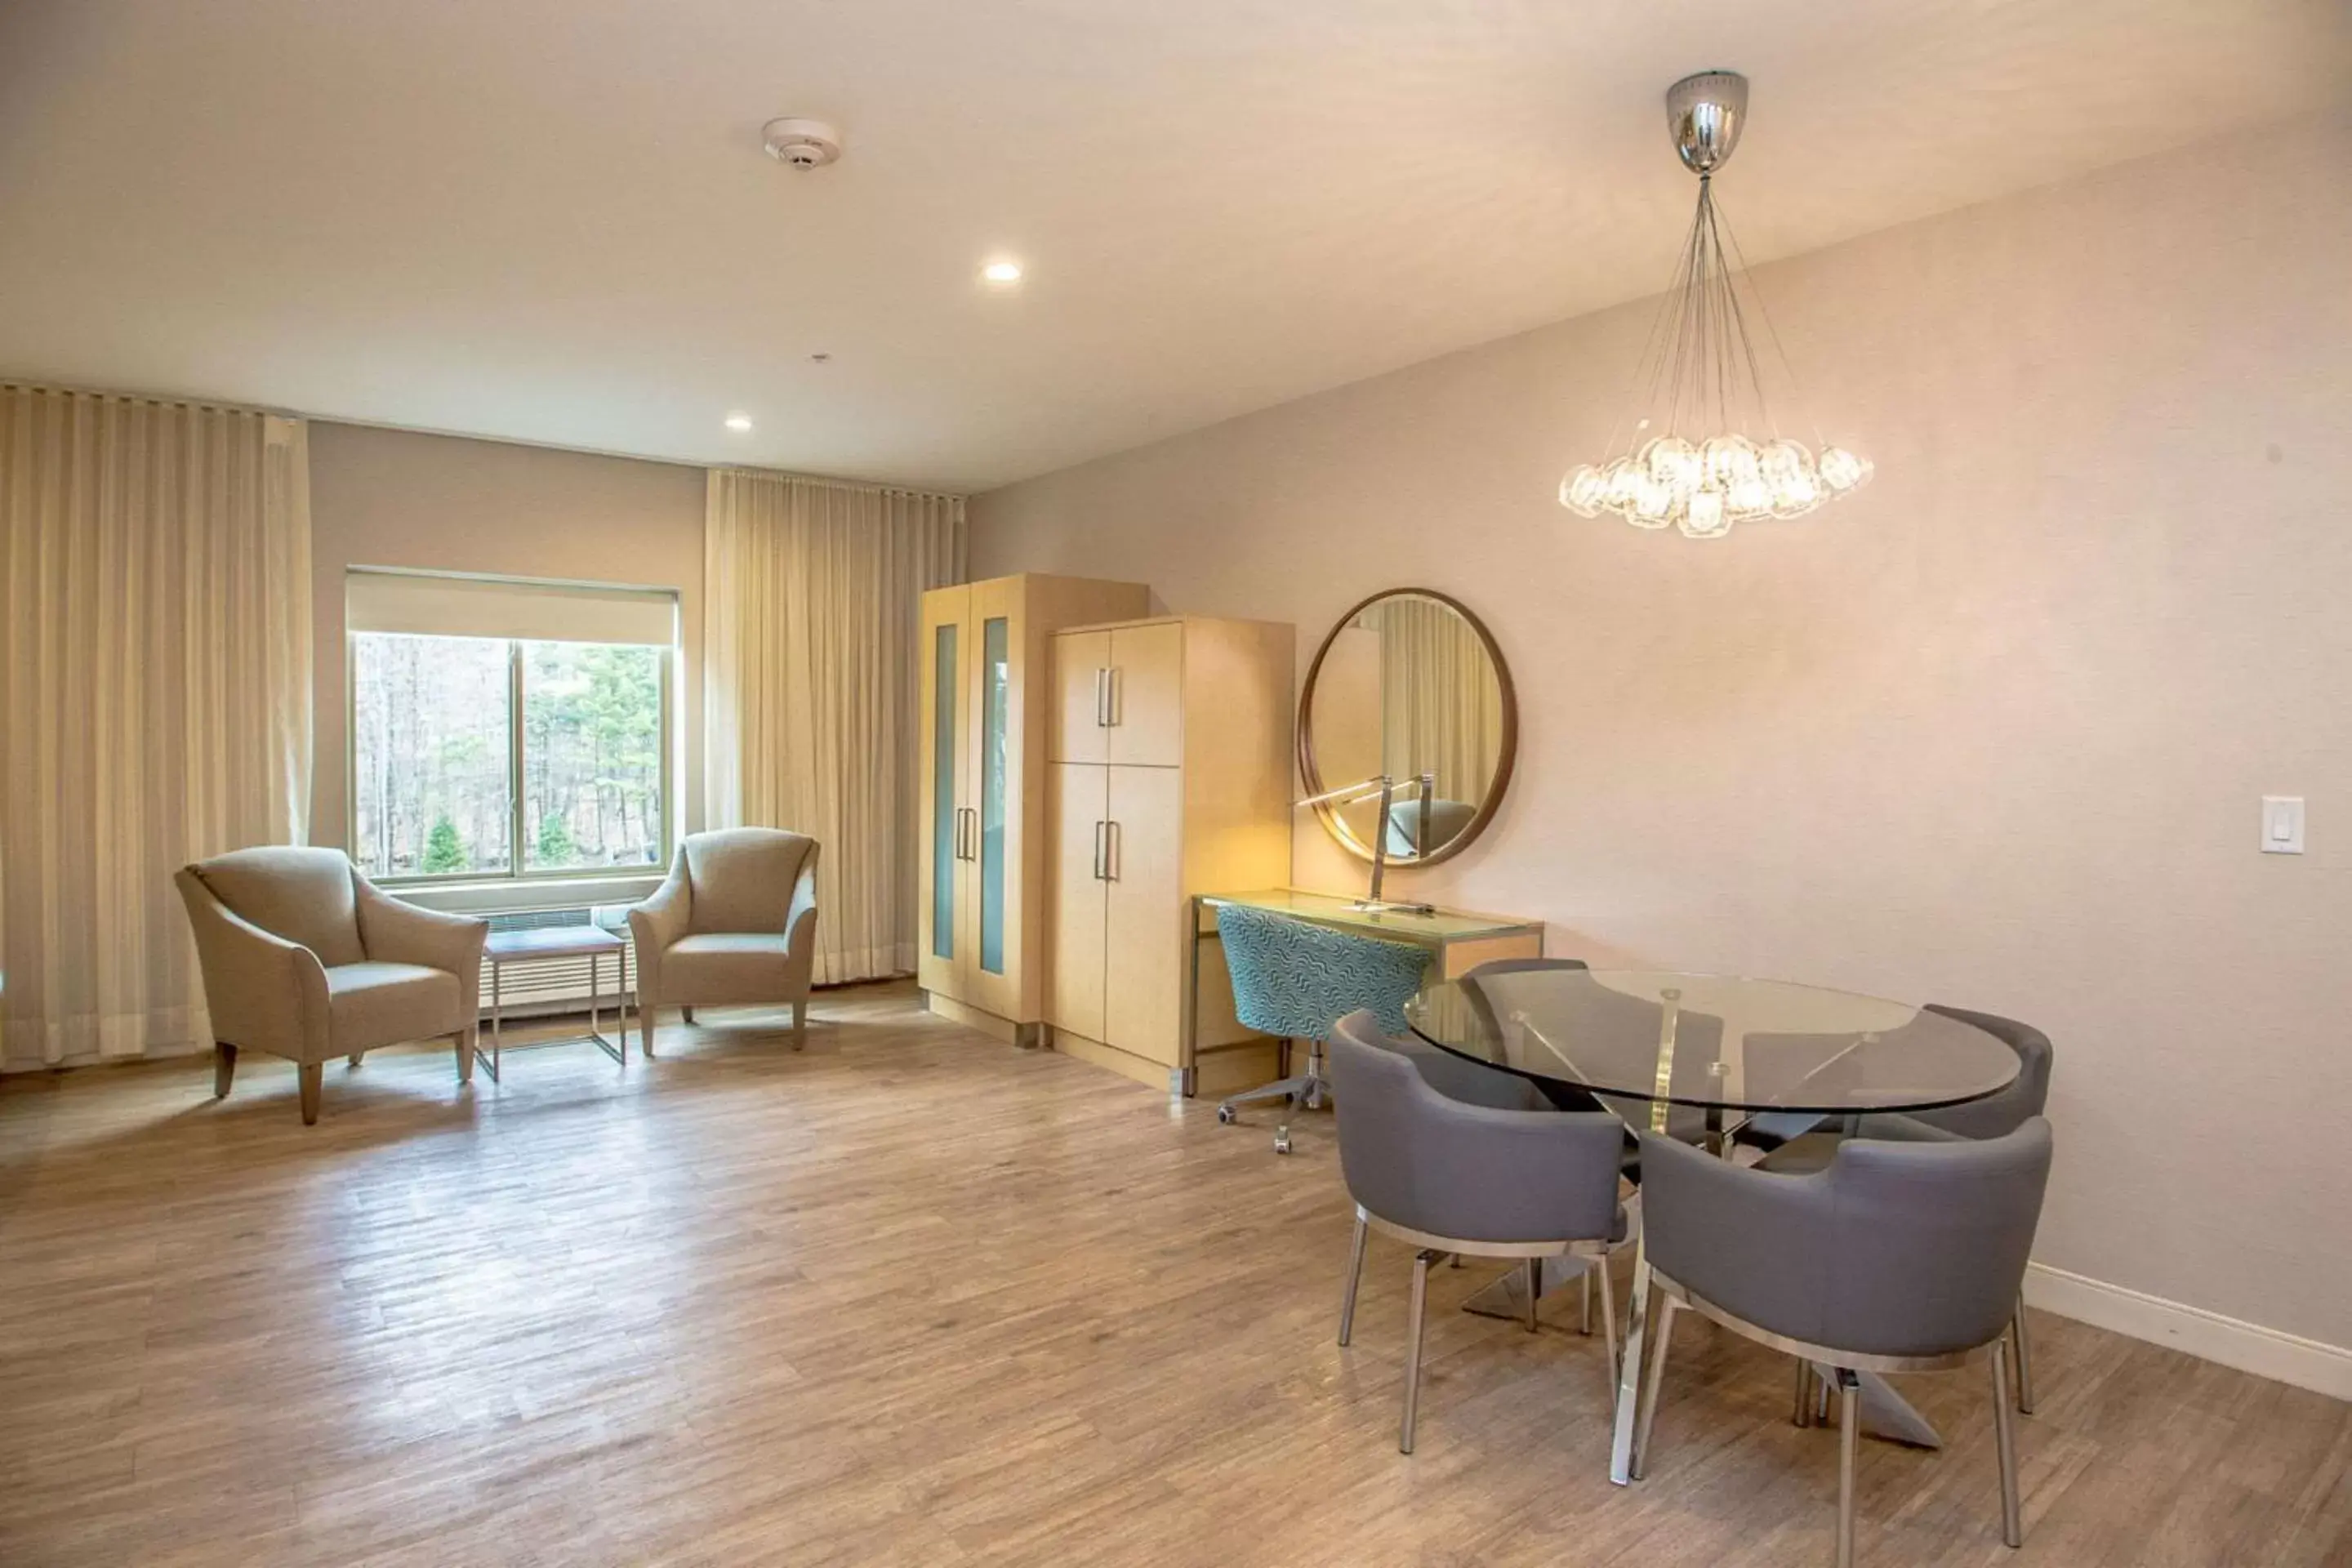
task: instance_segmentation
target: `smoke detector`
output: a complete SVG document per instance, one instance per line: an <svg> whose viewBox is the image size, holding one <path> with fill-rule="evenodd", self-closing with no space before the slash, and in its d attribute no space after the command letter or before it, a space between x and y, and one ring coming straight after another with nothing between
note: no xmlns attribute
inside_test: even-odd
<svg viewBox="0 0 2352 1568"><path fill-rule="evenodd" d="M803 118L782 118L770 121L763 128L763 144L769 155L796 170L809 170L835 163L842 152L841 133L835 127L824 121Z"/></svg>

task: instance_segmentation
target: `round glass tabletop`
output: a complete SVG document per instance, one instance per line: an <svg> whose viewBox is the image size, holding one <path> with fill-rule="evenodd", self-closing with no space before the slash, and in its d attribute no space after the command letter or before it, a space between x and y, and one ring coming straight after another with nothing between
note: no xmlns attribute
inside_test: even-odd
<svg viewBox="0 0 2352 1568"><path fill-rule="evenodd" d="M1832 1115L1926 1110L1961 1103L1998 1092L2016 1078L2019 1059L2004 1041L1957 1019L1908 1004L1785 982L1675 972L1537 969L1512 971L1431 984L1406 1005L1415 1033L1444 1050L1529 1078L1601 1096L1739 1111L1790 1110Z"/></svg>

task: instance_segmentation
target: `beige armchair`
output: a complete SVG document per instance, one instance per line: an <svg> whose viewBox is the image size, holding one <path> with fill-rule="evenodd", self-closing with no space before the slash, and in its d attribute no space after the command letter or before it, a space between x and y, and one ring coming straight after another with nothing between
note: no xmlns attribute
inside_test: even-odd
<svg viewBox="0 0 2352 1568"><path fill-rule="evenodd" d="M215 1044L215 1097L228 1094L239 1049L261 1050L298 1063L303 1121L317 1121L324 1061L341 1055L356 1067L363 1052L386 1045L447 1036L455 1040L460 1082L470 1082L486 921L429 911L393 899L359 874L341 850L274 846L236 851L183 868L174 877L193 925Z"/></svg>
<svg viewBox="0 0 2352 1568"><path fill-rule="evenodd" d="M690 1023L694 1005L793 1004L794 1049L804 1044L816 926L815 878L819 845L807 836L771 828L743 827L690 835L684 838L663 886L628 915L636 964L640 1035L646 1056L653 1056L657 1009L664 1005L681 1006Z"/></svg>

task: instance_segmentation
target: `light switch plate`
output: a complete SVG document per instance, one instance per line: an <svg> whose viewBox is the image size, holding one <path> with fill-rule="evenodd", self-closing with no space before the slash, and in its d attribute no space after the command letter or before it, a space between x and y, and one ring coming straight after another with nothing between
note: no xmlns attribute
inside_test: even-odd
<svg viewBox="0 0 2352 1568"><path fill-rule="evenodd" d="M2303 854L2305 847L2305 802L2303 797L2266 796L2263 798L2261 849L2265 853L2283 854Z"/></svg>

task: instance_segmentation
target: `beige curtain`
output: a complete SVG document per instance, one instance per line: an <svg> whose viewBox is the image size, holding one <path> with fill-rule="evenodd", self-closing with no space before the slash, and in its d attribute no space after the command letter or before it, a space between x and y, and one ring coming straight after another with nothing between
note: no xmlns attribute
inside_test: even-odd
<svg viewBox="0 0 2352 1568"><path fill-rule="evenodd" d="M171 876L184 862L241 846L303 840L310 774L310 587L308 454L304 425L262 414L0 385L0 1068L23 1068L208 1048L210 1042L192 945Z"/></svg>
<svg viewBox="0 0 2352 1568"><path fill-rule="evenodd" d="M1449 606L1433 600L1399 596L1374 606L1381 650L1385 772L1402 780L1433 771L1436 798L1477 805L1499 763L1502 725L1500 686L1478 633Z"/></svg>
<svg viewBox="0 0 2352 1568"><path fill-rule="evenodd" d="M961 498L842 485L767 473L713 469L708 480L705 591L706 816L711 826L765 825L807 833L819 840L817 983L825 984L912 972L917 937L917 649L920 593L963 579L965 505Z"/></svg>

